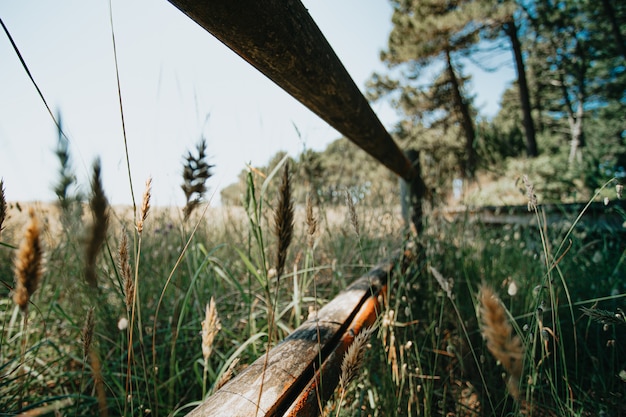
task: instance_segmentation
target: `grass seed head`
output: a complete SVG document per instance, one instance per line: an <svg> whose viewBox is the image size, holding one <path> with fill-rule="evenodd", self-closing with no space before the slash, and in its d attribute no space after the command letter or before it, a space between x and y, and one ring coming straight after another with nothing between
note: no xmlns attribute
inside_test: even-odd
<svg viewBox="0 0 626 417"><path fill-rule="evenodd" d="M15 261L15 271L16 283L13 298L15 302L24 312L27 308L29 300L38 287L41 278L43 266L43 252L40 239L40 229L38 221L32 208L29 211L30 220L25 232L24 237L19 247Z"/></svg>
<svg viewBox="0 0 626 417"><path fill-rule="evenodd" d="M190 217L191 213L199 206L202 201L207 190L206 181L213 175L211 169L215 166L208 163L206 152L207 146L206 141L203 137L196 146L197 156L190 152L184 157L185 161L183 165L183 183L181 186L186 198L186 204L183 211L185 221Z"/></svg>
<svg viewBox="0 0 626 417"><path fill-rule="evenodd" d="M534 188L534 184L530 182L527 175L523 175L522 179L526 189L526 193L528 200L528 211L533 211L537 209L537 203L538 205L537 198Z"/></svg>
<svg viewBox="0 0 626 417"><path fill-rule="evenodd" d="M2 232L4 220L6 219L7 207L6 199L5 194L4 183L2 179L0 179L0 236Z"/></svg>
<svg viewBox="0 0 626 417"><path fill-rule="evenodd" d="M105 239L109 221L108 206L108 202L102 185L101 172L101 165L99 160L96 160L94 164L91 184L92 192L90 199L90 207L92 214L93 221L87 245L86 254L85 277L87 283L93 288L97 288L96 260Z"/></svg>
<svg viewBox="0 0 626 417"><path fill-rule="evenodd" d="M364 359L368 341L373 329L371 328L362 329L354 339L352 343L349 347L343 358L341 366L341 373L339 381L339 386L341 391L345 391L350 383L357 377L359 369Z"/></svg>
<svg viewBox="0 0 626 417"><path fill-rule="evenodd" d="M118 254L118 258L120 273L122 277L124 285L124 294L127 311L131 310L134 300L134 283L131 270L129 253L128 248L128 240L127 235L124 231L121 240Z"/></svg>
<svg viewBox="0 0 626 417"><path fill-rule="evenodd" d="M306 214L307 234L307 243L309 248L312 249L314 245L316 232L317 232L317 228L318 224L313 212L313 208L312 201L310 194L307 194L306 203Z"/></svg>
<svg viewBox="0 0 626 417"><path fill-rule="evenodd" d="M486 340L488 349L497 361L498 360L509 374L509 379L508 384L509 392L515 399L519 399L519 383L523 369L523 363L524 349L520 337L514 334L513 329L507 318L507 314L502 302L495 292L489 286L483 285L480 291L480 296L482 327L483 336Z"/></svg>
<svg viewBox="0 0 626 417"><path fill-rule="evenodd" d="M360 236L360 232L359 221L352 196L348 189L345 194L350 217L350 220L353 227L357 236Z"/></svg>
<svg viewBox="0 0 626 417"><path fill-rule="evenodd" d="M206 306L205 313L205 318L202 322L202 351L204 360L206 365L212 352L214 343L215 337L221 328L221 324L217 312L215 300L211 296L210 303Z"/></svg>
<svg viewBox="0 0 626 417"><path fill-rule="evenodd" d="M150 207L151 191L151 185L152 179L151 177L146 180L145 188L143 196L142 205L140 210L140 214L139 218L137 222L137 230L140 235L143 230L144 222L147 218Z"/></svg>
<svg viewBox="0 0 626 417"><path fill-rule="evenodd" d="M83 359L88 357L93 339L95 323L94 325L94 309L92 306L88 311L86 319L82 331L81 339L83 344Z"/></svg>
<svg viewBox="0 0 626 417"><path fill-rule="evenodd" d="M278 241L278 246L276 264L277 276L279 280L284 270L287 254L287 250L292 240L294 224L294 210L291 195L289 168L288 162L286 163L283 170L283 174L279 190L277 207L274 214L275 226L274 231Z"/></svg>

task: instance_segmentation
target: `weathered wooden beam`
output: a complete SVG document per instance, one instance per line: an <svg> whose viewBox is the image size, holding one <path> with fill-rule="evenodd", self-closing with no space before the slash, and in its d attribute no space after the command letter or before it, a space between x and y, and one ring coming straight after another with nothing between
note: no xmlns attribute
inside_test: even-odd
<svg viewBox="0 0 626 417"><path fill-rule="evenodd" d="M301 2L297 0L168 0L175 6L341 133L402 178L410 180L416 177L415 171L382 124Z"/></svg>
<svg viewBox="0 0 626 417"><path fill-rule="evenodd" d="M401 258L399 253L395 258L382 264L357 280L328 304L319 310L316 316L309 319L269 352L269 357L262 356L187 415L193 417L313 416L319 415L321 405L329 398L338 382L341 362L348 347L359 332L373 324L380 310L379 298L394 267Z"/></svg>

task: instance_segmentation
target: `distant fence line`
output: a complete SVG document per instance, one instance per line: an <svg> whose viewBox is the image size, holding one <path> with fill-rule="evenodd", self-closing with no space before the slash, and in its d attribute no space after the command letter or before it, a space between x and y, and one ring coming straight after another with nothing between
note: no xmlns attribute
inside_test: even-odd
<svg viewBox="0 0 626 417"><path fill-rule="evenodd" d="M538 211L547 224L566 224L613 232L626 232L626 201L619 200L605 202L558 204L552 203L538 205ZM487 206L472 208L445 208L437 210L436 214L450 221L467 220L495 226L510 225L532 226L537 224L537 218L534 211L529 211L527 205L516 205L512 206Z"/></svg>

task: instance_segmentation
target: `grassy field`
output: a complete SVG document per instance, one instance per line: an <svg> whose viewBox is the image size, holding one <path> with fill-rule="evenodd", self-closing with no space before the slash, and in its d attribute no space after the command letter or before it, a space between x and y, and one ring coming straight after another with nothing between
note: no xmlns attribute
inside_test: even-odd
<svg viewBox="0 0 626 417"><path fill-rule="evenodd" d="M270 332L274 345L353 280L393 252L415 240L403 230L398 207L327 207L295 200L295 226L288 250L274 229L278 195L264 195L264 188L250 181L246 208L197 206L187 220L180 209L149 208L149 192L139 208L110 207L93 196L90 207L76 203L62 211L55 205L7 203L0 239L0 323L0 415L152 416L183 415L266 351ZM576 218L546 225L541 207L530 204L537 226L488 227L466 219L451 221L427 215L425 234L417 238L425 250L419 261L389 282L387 302L372 335L357 377L323 408L326 415L357 416L426 415L501 416L626 415L626 318L622 310L626 291L624 231L577 226ZM277 265L280 253L286 254L283 268Z"/></svg>

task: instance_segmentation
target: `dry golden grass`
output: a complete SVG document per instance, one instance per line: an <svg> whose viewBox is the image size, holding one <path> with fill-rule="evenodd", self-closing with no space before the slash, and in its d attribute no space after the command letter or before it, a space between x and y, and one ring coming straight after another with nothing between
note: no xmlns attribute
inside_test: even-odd
<svg viewBox="0 0 626 417"><path fill-rule="evenodd" d="M519 399L519 384L523 369L524 348L521 340L518 336L514 334L513 329L507 318L507 313L499 297L489 286L483 285L480 291L481 317L483 323L482 328L483 335L487 343L487 347L496 360L500 362L509 375L507 385L509 392L515 399Z"/></svg>
<svg viewBox="0 0 626 417"><path fill-rule="evenodd" d="M29 300L38 287L41 278L43 266L43 251L40 239L40 227L33 208L29 210L30 220L19 248L15 260L15 273L16 283L13 296L14 301L20 308L23 312L27 310Z"/></svg>
<svg viewBox="0 0 626 417"><path fill-rule="evenodd" d="M207 364L213 349L215 337L221 329L221 324L217 312L215 300L212 296L205 310L205 318L202 322L202 352L205 365Z"/></svg>

